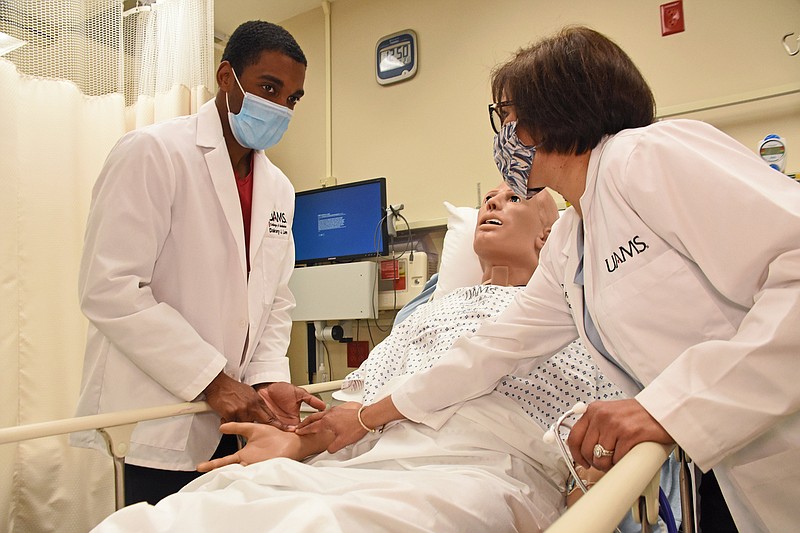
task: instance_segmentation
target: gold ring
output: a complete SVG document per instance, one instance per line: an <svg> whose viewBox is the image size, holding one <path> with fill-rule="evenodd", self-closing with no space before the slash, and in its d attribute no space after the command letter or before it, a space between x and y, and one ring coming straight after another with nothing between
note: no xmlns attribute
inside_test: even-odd
<svg viewBox="0 0 800 533"><path fill-rule="evenodd" d="M594 446L593 450L593 454L595 458L599 459L603 457L613 456L615 450L607 450L599 443Z"/></svg>

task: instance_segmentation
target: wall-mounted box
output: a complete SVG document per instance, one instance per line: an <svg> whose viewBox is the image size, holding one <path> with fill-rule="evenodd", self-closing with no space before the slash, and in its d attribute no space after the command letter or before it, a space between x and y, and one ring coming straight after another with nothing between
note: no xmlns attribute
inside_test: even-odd
<svg viewBox="0 0 800 533"><path fill-rule="evenodd" d="M298 304L292 313L292 321L344 320L378 318L378 291L376 285L376 277L377 267L375 261L362 261L353 263L335 264L296 268L289 283L290 288Z"/></svg>

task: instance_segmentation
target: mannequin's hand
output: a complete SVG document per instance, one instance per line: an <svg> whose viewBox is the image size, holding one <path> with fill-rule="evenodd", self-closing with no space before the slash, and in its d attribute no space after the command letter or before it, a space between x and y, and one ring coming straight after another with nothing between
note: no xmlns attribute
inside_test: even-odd
<svg viewBox="0 0 800 533"><path fill-rule="evenodd" d="M219 430L225 434L233 434L240 435L246 438L247 442L245 446L234 454L204 462L197 466L197 470L201 472L207 472L217 468L231 464L240 464L244 466L277 457L286 457L298 460L302 459L300 449L300 437L294 433L283 431L270 425L250 423L231 422L222 425Z"/></svg>

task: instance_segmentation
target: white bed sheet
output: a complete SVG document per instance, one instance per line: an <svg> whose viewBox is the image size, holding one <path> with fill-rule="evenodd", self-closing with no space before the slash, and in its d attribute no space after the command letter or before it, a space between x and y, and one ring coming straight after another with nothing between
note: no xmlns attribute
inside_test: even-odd
<svg viewBox="0 0 800 533"><path fill-rule="evenodd" d="M99 525L94 532L141 531L199 531L218 532L262 531L319 532L454 532L458 531L533 532L547 527L563 509L563 496L557 487L563 487L567 471L554 448L541 443L542 430L505 396L495 393L467 402L438 432L419 424L399 422L386 429L382 435L371 435L333 455L324 453L304 463L279 458L245 467L232 465L205 475L153 507L143 503L120 510Z"/></svg>

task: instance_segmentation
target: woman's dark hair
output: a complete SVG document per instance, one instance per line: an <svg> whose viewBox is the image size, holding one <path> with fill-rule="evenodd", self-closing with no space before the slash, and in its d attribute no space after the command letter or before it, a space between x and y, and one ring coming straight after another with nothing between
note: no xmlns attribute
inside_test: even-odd
<svg viewBox="0 0 800 533"><path fill-rule="evenodd" d="M508 91L509 76L514 66L512 61L500 65L493 70L491 76L491 88L493 100L496 104L509 98Z"/></svg>
<svg viewBox="0 0 800 533"><path fill-rule="evenodd" d="M614 134L624 129L646 126L654 121L655 103L653 95L643 76L627 54L616 44L600 33L585 27L576 26L565 28L558 33L517 52L511 60L494 70L492 77L492 94L497 102L504 94L513 102L518 124L533 135L539 147L552 152L582 154L594 148L604 135Z"/></svg>
<svg viewBox="0 0 800 533"><path fill-rule="evenodd" d="M242 24L233 32L229 39L222 56L222 61L228 61L238 76L241 76L243 69L247 66L255 64L259 61L262 53L266 51L278 51L307 67L307 60L301 48L289 32L279 25L263 21L250 21Z"/></svg>

